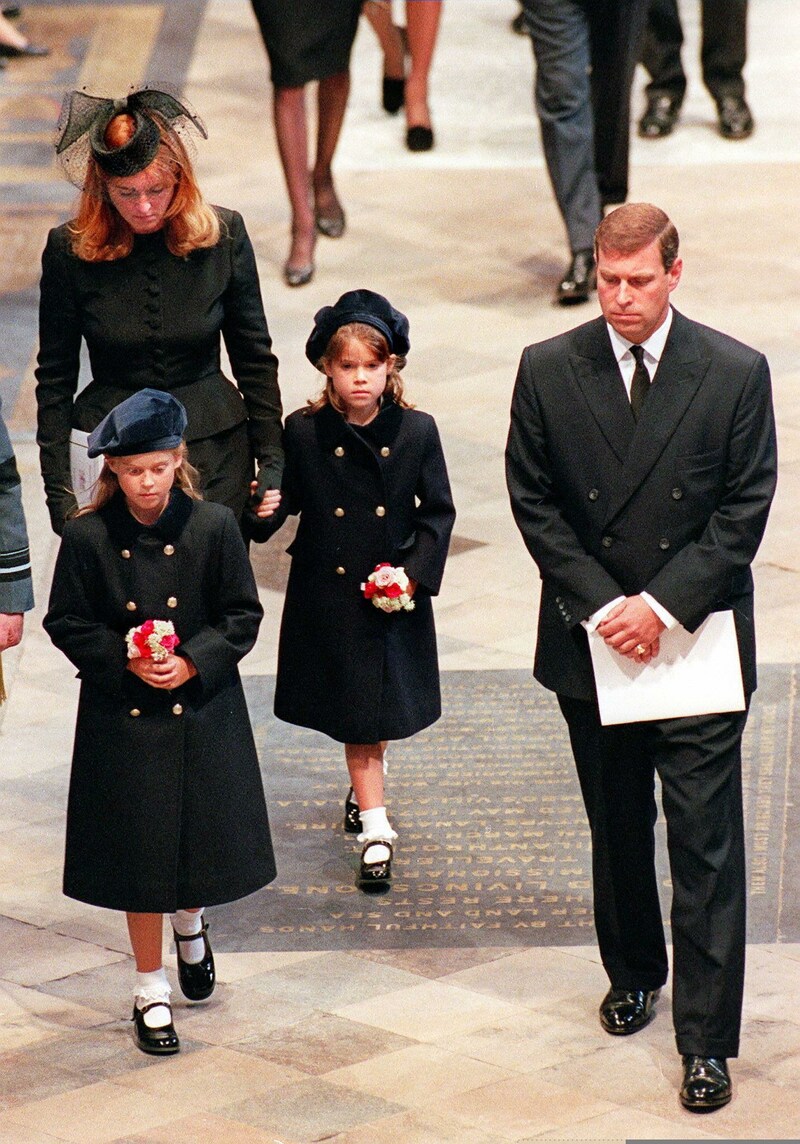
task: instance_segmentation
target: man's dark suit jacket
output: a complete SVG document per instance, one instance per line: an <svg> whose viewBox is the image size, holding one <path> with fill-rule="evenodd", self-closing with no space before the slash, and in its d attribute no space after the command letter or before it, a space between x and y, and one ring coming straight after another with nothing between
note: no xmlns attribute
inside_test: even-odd
<svg viewBox="0 0 800 1144"><path fill-rule="evenodd" d="M639 420L635 422L603 317L523 351L514 393L507 451L507 479L514 516L543 580L534 675L544 686L565 696L592 701L595 690L583 621L613 598L647 591L691 632L713 611L734 609L745 690L748 694L756 687L752 562L762 537L776 482L777 456L768 364L761 353L675 312L665 349Z"/></svg>

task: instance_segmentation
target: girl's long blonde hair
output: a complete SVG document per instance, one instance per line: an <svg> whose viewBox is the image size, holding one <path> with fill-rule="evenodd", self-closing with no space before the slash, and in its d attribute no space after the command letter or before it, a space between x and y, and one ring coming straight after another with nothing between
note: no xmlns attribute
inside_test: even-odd
<svg viewBox="0 0 800 1144"><path fill-rule="evenodd" d="M329 372L329 364L341 358L349 341L354 340L361 342L371 350L381 362L387 361L392 355L386 337L376 328L366 323L356 322L341 326L332 336L323 355L317 364L317 368L326 373L326 382L324 390L314 398L309 398L305 412L309 415L315 413L324 406L329 404L343 415L346 411L334 388ZM414 408L404 397L404 384L400 374L406 363L406 357L398 355L392 368L387 377L384 396L391 398L401 408Z"/></svg>
<svg viewBox="0 0 800 1144"><path fill-rule="evenodd" d="M175 180L174 195L165 215L164 232L166 244L171 253L183 258L194 250L216 246L220 237L220 221L216 212L206 202L199 188L186 147L177 133L155 111L149 113L157 123L161 137L160 147L153 162L171 179ZM107 177L90 153L84 187L79 200L76 216L68 224L74 254L84 262L112 261L127 257L133 248L134 233L110 201L107 189ZM135 121L131 115L123 112L113 117L106 128L104 138L108 147L118 147L129 141L135 131Z"/></svg>
<svg viewBox="0 0 800 1144"><path fill-rule="evenodd" d="M96 482L94 495L90 504L76 511L73 515L79 517L98 511L112 499L120 489L118 477L105 461ZM181 443L175 450L164 450L180 457L179 465L176 470L174 484L194 500L202 500L202 495L199 490L200 476L198 471L188 460L188 451L185 443Z"/></svg>

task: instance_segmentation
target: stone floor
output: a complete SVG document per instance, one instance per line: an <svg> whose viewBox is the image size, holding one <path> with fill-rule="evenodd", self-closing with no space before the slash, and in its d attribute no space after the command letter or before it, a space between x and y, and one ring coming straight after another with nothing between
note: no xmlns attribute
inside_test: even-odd
<svg viewBox="0 0 800 1144"><path fill-rule="evenodd" d="M56 48L49 60L13 62L0 78L0 130L3 339L0 387L23 474L39 601L21 649L3 657L11 698L0 716L0 754L6 794L0 806L0 1140L11 1144L220 1141L229 1144L313 1141L488 1144L539 1139L791 1138L800 1135L800 946L783 942L749 947L743 1053L734 1065L735 1101L711 1118L692 1117L677 1104L678 1071L666 989L655 1021L629 1044L604 1036L594 1014L606 982L593 947L388 950L220 953L220 987L210 1004L175 1008L185 1050L175 1059L153 1062L131 1046L127 1009L132 967L120 917L67 900L59 894L65 784L75 709L75 684L39 628L55 547L44 512L32 438L32 385L38 255L47 227L67 216L70 194L45 159L48 133L31 122L54 121L61 89L75 85L115 94L141 79L179 78L210 128L197 160L210 198L242 210L254 239L288 410L301 404L318 383L302 352L314 311L356 285L380 289L410 315L413 346L407 373L410 394L440 424L458 505L458 555L451 559L437 610L444 671L525 668L531 663L537 580L508 513L501 467L508 403L521 347L596 314L594 302L575 313L551 305L553 285L564 263L564 239L543 169L531 101L530 46L508 30L513 0L449 0L434 75L435 151L413 157L402 148L402 123L377 108L380 62L369 28L361 28L355 49L352 99L338 158L339 186L350 224L342 241L320 240L314 283L291 292L280 281L289 223L272 134L263 53L246 0L193 0L184 3L30 4L27 29ZM759 130L748 143L723 142L713 131L713 107L697 76L697 3L684 0L690 89L681 125L669 141L632 143L632 198L657 200L681 229L686 269L675 303L686 313L765 349L772 363L781 447L781 485L756 569L761 659L794 663L800 628L800 550L792 523L800 481L799 271L795 216L800 185L800 102L796 80L800 19L796 0L763 0L751 5L748 83ZM263 636L244 666L251 676L273 671L281 594L266 587ZM795 807L786 805L784 831L799 831Z"/></svg>

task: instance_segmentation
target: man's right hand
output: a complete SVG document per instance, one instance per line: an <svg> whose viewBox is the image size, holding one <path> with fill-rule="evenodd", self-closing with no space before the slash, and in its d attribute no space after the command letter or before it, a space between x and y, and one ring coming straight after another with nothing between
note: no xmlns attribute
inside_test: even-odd
<svg viewBox="0 0 800 1144"><path fill-rule="evenodd" d="M24 618L23 614L6 614L0 613L0 652L19 644L21 640L23 631Z"/></svg>

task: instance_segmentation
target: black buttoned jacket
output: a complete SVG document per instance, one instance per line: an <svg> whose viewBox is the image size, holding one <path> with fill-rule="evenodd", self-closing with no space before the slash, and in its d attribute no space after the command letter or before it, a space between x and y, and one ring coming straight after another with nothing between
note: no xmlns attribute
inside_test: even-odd
<svg viewBox="0 0 800 1144"><path fill-rule="evenodd" d="M691 632L714 610L734 610L745 689L749 694L757 684L751 565L762 537L776 483L777 456L768 364L761 353L675 312L663 355L638 422L634 420L603 318L526 349L522 355L513 398L507 452L507 478L514 517L543 578L534 674L545 686L567 697L590 700L595 694L586 634L580 623L613 598L647 591Z"/></svg>
<svg viewBox="0 0 800 1144"><path fill-rule="evenodd" d="M431 415L387 402L367 429L358 431L328 404L311 416L300 410L288 417L285 429L286 466L281 509L275 520L265 523L260 536L265 537L289 514L301 514L296 537L289 549L292 563L281 628L275 712L281 719L321 731L342 742L367 743L406 737L435 721L441 713L437 651L431 597L438 593L455 516L445 462L436 425ZM418 583L414 611L384 614L363 598L362 584L381 561L403 566Z"/></svg>
<svg viewBox="0 0 800 1144"><path fill-rule="evenodd" d="M78 670L81 685L68 805L64 890L67 895L96 905L133 911L165 912L234 900L259 888L273 879L275 870L258 761L237 665L256 640L262 611L245 546L232 513L223 506L194 501L174 490L168 507L154 528L144 528L128 513L120 494L98 512L67 522L56 565L45 629ZM148 619L172 620L181 642L176 652L190 657L199 674L175 691L150 687L127 669L126 631Z"/></svg>
<svg viewBox="0 0 800 1144"><path fill-rule="evenodd" d="M218 207L222 236L217 244L179 259L168 251L162 232L135 237L132 253L116 261L86 262L73 255L67 224L51 231L43 254L40 309L40 344L37 369L38 437L46 496L54 529L59 533L75 504L70 488L69 438L72 427L89 433L114 406L144 386L168 390L183 402L188 414L187 443L208 439L247 422L251 454L265 473L265 485L279 486L281 470L281 406L277 380L277 365L263 309L254 253L240 214ZM82 339L88 348L92 380L77 396ZM237 389L220 369L220 334L224 339ZM242 506L228 505L238 514ZM242 489L242 504L249 493Z"/></svg>

